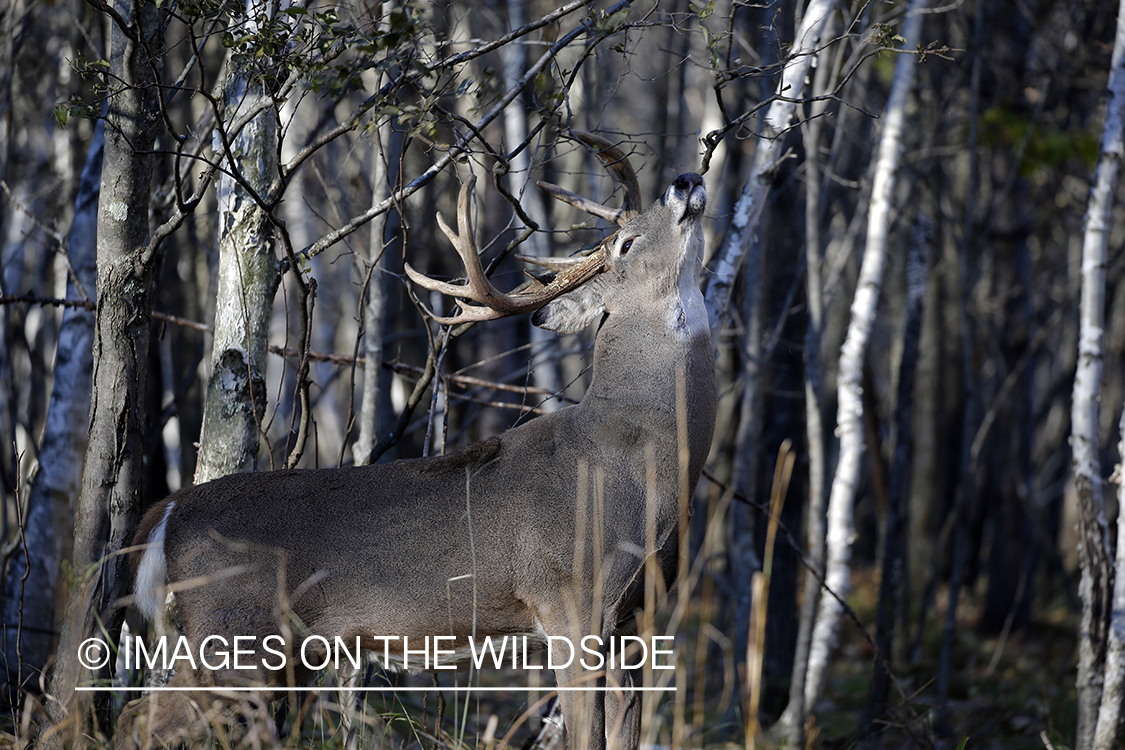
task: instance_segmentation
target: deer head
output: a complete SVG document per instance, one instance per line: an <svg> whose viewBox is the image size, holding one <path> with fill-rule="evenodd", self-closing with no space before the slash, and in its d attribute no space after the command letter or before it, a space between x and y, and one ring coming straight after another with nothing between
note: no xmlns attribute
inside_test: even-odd
<svg viewBox="0 0 1125 750"><path fill-rule="evenodd" d="M545 285L534 277L518 292L506 295L495 288L483 272L475 244L470 212L471 197L477 180L473 175L461 188L458 203L458 229L455 233L437 213L438 226L455 247L465 267L467 280L463 285L446 283L423 275L405 263L408 278L426 289L476 303L480 306L463 306L459 314L452 317L432 316L439 322L449 325L538 311L532 322L541 327L563 333L576 332L605 312L628 309L628 304L650 304L655 297L673 293L684 273L668 273L668 268L698 272L703 240L694 219L701 215L707 199L701 176L692 173L681 175L656 204L641 212L637 177L621 149L595 134L575 130L575 137L590 147L624 188L623 206L616 210L547 182L536 183L554 197L598 217L618 224L620 228L587 256L547 259L518 255L521 260L541 266L553 273ZM641 251L632 258L626 259L635 247ZM593 280L604 273L606 278Z"/></svg>

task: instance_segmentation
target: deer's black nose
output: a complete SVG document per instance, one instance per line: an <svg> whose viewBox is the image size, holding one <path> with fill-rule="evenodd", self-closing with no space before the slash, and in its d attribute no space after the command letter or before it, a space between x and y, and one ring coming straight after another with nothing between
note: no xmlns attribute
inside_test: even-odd
<svg viewBox="0 0 1125 750"><path fill-rule="evenodd" d="M686 220L698 217L704 210L707 199L703 179L698 173L683 173L676 178L669 191L674 191L684 203L684 214L677 219L677 223L682 223Z"/></svg>
<svg viewBox="0 0 1125 750"><path fill-rule="evenodd" d="M703 184L703 178L698 173L683 173L676 178L673 184L677 190L688 193L693 189Z"/></svg>

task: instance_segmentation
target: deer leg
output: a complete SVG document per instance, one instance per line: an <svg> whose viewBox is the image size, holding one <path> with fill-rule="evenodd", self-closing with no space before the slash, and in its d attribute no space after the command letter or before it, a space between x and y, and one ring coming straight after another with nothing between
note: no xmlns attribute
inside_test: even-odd
<svg viewBox="0 0 1125 750"><path fill-rule="evenodd" d="M605 730L604 693L591 690L560 690L559 701L562 713L567 750L605 750ZM556 670L556 678L559 687L594 687L593 681L588 680L588 673L579 665L575 664L566 668Z"/></svg>
<svg viewBox="0 0 1125 750"><path fill-rule="evenodd" d="M607 737L607 747L611 750L635 750L640 745L641 715L641 694L633 689L637 684L637 670L617 668L609 670L607 682L610 690L604 694Z"/></svg>
<svg viewBox="0 0 1125 750"><path fill-rule="evenodd" d="M640 744L642 705L642 693L636 689L642 685L641 668L643 658L639 663L637 649L627 649L623 645L618 648L616 661L608 665L607 682L609 689L605 696L607 743L610 750L636 750ZM637 632L635 616L630 616L615 622L614 637L625 635L635 636ZM636 664L639 666L625 667L624 664Z"/></svg>

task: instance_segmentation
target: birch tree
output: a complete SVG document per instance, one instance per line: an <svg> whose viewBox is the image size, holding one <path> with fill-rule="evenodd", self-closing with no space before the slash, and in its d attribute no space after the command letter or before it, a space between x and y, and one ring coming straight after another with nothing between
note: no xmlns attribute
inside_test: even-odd
<svg viewBox="0 0 1125 750"><path fill-rule="evenodd" d="M361 259L357 253L358 269L365 275L364 296L362 301L363 335L361 345L365 362L361 403L359 417L359 435L353 447L353 459L356 464L369 464L372 451L378 441L378 433L383 417L380 413L384 326L386 311L386 287L380 262L384 249L384 221L374 221L369 231L369 258ZM372 157L372 206L386 200L390 192L388 168L395 160L390 149L391 133L389 126L384 125L374 129L375 151Z"/></svg>
<svg viewBox="0 0 1125 750"><path fill-rule="evenodd" d="M82 305L65 309L57 345L55 370L47 422L38 456L39 466L28 497L21 550L14 556L6 572L3 609L4 649L10 684L22 686L28 680L36 680L51 656L61 560L69 558L71 501L80 491L89 417L94 313ZM67 249L75 275L68 283L67 298L80 300L95 292L96 277L98 199L105 130L100 122L95 130L81 178Z"/></svg>
<svg viewBox="0 0 1125 750"><path fill-rule="evenodd" d="M1125 0L1120 3L1109 79L1106 120L1101 143L1101 152L1088 202L1082 252L1079 346L1072 401L1072 475L1079 503L1080 557L1081 573L1079 591L1083 604L1079 636L1077 749L1095 747L1095 730L1102 720L1099 716L1105 671L1107 627L1112 609L1110 597L1113 573L1110 567L1110 545L1105 510L1104 486L1099 455L1099 403L1104 351L1106 250L1109 237L1112 196L1125 146L1122 127L1125 120ZM1116 734L1116 718L1108 705L1100 735L1107 739Z"/></svg>
<svg viewBox="0 0 1125 750"><path fill-rule="evenodd" d="M837 435L840 441L839 456L829 495L827 515L825 583L832 593L822 593L811 643L805 693L805 706L812 707L823 693L828 663L836 643L842 608L841 602L850 592L850 558L854 534L853 507L864 448L862 388L862 371L869 338L874 323L887 251L888 236L892 218L895 178L901 153L906 104L913 86L915 59L904 53L898 59L880 134L865 245L847 333L841 352L837 387L838 395ZM908 50L920 41L925 0L910 0L902 33Z"/></svg>
<svg viewBox="0 0 1125 750"><path fill-rule="evenodd" d="M808 314L804 356L804 387L808 465L808 502L805 511L806 555L817 576L806 573L787 705L778 722L776 734L783 735L793 747L804 747L807 707L803 702L808 655L824 561L824 512L826 468L821 346L825 318L823 298L820 193L821 189L820 142L823 120L818 116L825 112L827 102L813 102L808 120L802 129L805 148L806 187L805 192L806 295ZM814 78L813 96L818 96L827 91L830 65L818 64ZM832 25L825 28L825 33L831 33Z"/></svg>
<svg viewBox="0 0 1125 750"><path fill-rule="evenodd" d="M1125 544L1121 540L1125 539L1125 513L1118 512L1118 540L1115 563L1115 577L1105 662L1105 678L1092 746L1096 750L1112 750L1121 746L1122 709L1125 702ZM1118 508L1125 508L1125 410L1123 408L1119 424L1119 441L1118 446L1120 462L1117 466L1113 478L1118 483ZM1121 41L1121 23L1119 18L1117 43ZM1121 44L1115 44L1116 48L1121 49Z"/></svg>
<svg viewBox="0 0 1125 750"><path fill-rule="evenodd" d="M705 299L712 331L716 331L725 316L731 293L764 207L769 190L772 173L783 153L783 135L790 126L796 109L796 103L804 94L806 78L827 20L835 5L835 0L809 0L790 51L789 63L785 67L777 89L776 97L768 109L763 130L757 144L750 172L734 209L734 214L705 292Z"/></svg>
<svg viewBox="0 0 1125 750"><path fill-rule="evenodd" d="M263 201L272 202L278 171L279 116L263 81L266 72L253 54L236 54L231 57L224 96L225 121L215 131L212 150L227 163L217 182L219 261L212 356L195 478L197 484L231 473L253 470L259 449L260 424L266 405L265 371L270 321L279 270L272 224ZM273 20L267 3L246 0L247 33L253 33ZM245 114L257 111L248 121Z"/></svg>

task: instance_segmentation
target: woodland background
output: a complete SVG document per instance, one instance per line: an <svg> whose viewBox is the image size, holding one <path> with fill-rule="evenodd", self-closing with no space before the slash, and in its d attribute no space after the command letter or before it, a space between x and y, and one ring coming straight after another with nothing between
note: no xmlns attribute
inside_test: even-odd
<svg viewBox="0 0 1125 750"><path fill-rule="evenodd" d="M459 183L476 173L476 232L498 287L515 287L523 274L508 253L570 254L608 231L540 193L539 178L610 203L614 186L570 129L594 131L630 152L648 203L681 171L702 171L709 192L705 286L717 344L721 418L708 471L697 492L690 540L699 570L678 592L692 602L678 629L688 659L651 735L660 744L942 747L1116 747L1116 714L1096 740L1094 716L1121 703L1110 623L1118 489L1106 481L1117 463L1125 385L1125 218L1113 165L1111 80L1118 7L1098 0L792 2L439 2L263 4L195 0L161 3L11 0L0 8L0 513L4 568L5 740L20 744L52 721L76 721L64 652L104 613L121 577L103 557L124 545L142 509L182 485L236 470L343 465L453 450L582 395L593 331L561 338L534 330L526 317L478 325L450 339L422 313L451 302L410 296L402 261L433 275L460 272L434 212L452 217ZM766 509L784 452L795 461L773 546ZM756 571L770 572L764 646L750 620ZM453 743L428 720L433 739L386 730L391 744ZM96 703L84 732L107 733L114 706ZM501 713L499 737L522 712L518 703L473 711ZM848 599L850 615L819 594L826 564L829 586ZM210 408L239 418L207 427ZM1103 255L1084 255L1099 230ZM745 655L762 653L761 679ZM1110 212L1087 211L1100 193ZM125 217L110 234L105 215ZM116 634L123 612L105 619Z"/></svg>

